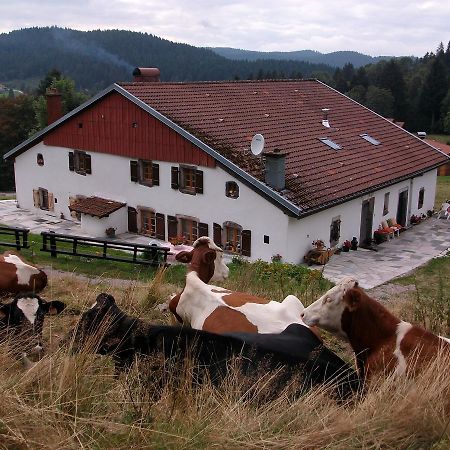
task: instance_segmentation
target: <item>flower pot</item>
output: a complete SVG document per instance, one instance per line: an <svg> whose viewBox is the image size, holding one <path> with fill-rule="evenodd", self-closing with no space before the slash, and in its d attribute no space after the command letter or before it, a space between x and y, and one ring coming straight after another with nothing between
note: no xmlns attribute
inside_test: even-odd
<svg viewBox="0 0 450 450"><path fill-rule="evenodd" d="M349 252L350 248L349 250L349 247L343 247L342 250L344 252Z"/></svg>

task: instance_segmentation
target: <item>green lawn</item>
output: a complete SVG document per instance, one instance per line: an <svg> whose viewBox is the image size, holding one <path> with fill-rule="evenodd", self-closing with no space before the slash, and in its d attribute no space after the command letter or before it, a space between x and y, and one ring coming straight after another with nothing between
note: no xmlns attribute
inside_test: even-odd
<svg viewBox="0 0 450 450"><path fill-rule="evenodd" d="M450 142L450 135L438 134L428 134L426 139L430 139L434 140L447 144Z"/></svg>

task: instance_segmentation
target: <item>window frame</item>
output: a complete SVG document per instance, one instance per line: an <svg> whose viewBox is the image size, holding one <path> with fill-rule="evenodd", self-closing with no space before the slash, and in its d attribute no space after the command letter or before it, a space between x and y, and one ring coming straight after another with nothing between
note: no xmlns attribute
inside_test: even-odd
<svg viewBox="0 0 450 450"><path fill-rule="evenodd" d="M37 165L41 167L45 165L45 162L44 157L42 153L37 153L36 159Z"/></svg>
<svg viewBox="0 0 450 450"><path fill-rule="evenodd" d="M150 208L140 207L139 206L136 208L139 216L139 234L151 237L156 238L156 212ZM149 229L144 226L147 219L149 224Z"/></svg>
<svg viewBox="0 0 450 450"><path fill-rule="evenodd" d="M235 199L239 198L240 194L240 188L237 182L233 181L227 181L225 184L225 193L226 197L233 199Z"/></svg>
<svg viewBox="0 0 450 450"><path fill-rule="evenodd" d="M184 193L194 195L196 194L196 167L180 165L180 170L179 175L180 179L179 184L179 190ZM187 185L186 181L189 181L189 185Z"/></svg>
<svg viewBox="0 0 450 450"><path fill-rule="evenodd" d="M84 176L88 174L92 174L92 163L91 154L84 151L78 150L74 150L73 152L69 152L69 170L77 173Z"/></svg>
<svg viewBox="0 0 450 450"><path fill-rule="evenodd" d="M176 215L177 225L177 235L182 236L185 238L187 244L192 244L198 239L199 233L199 226L200 220L196 217L180 215ZM189 230L188 231L188 236L185 234L186 232L184 225L188 225Z"/></svg>
<svg viewBox="0 0 450 450"><path fill-rule="evenodd" d="M425 195L425 187L422 186L419 190L418 193L418 208L419 210L423 208L424 201Z"/></svg>
<svg viewBox="0 0 450 450"><path fill-rule="evenodd" d="M389 214L389 208L390 196L390 192L386 192L384 195L383 212L383 216Z"/></svg>
<svg viewBox="0 0 450 450"><path fill-rule="evenodd" d="M224 252L232 254L241 254L242 250L242 235L243 227L235 222L227 221L222 224L222 239ZM232 236L230 240L229 232L232 232Z"/></svg>

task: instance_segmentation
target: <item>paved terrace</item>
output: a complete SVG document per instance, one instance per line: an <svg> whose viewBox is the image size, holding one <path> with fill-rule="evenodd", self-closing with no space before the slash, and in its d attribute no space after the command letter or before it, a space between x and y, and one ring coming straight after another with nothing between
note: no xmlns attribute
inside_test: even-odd
<svg viewBox="0 0 450 450"><path fill-rule="evenodd" d="M334 255L324 269L324 276L332 281L336 282L345 276L355 276L363 288L369 289L384 283L394 278L405 274L435 257L446 253L450 247L450 221L435 218L431 218L407 230L400 235L378 246L378 252L362 249ZM87 236L81 232L80 223L67 220L58 219L42 211L41 214L18 208L14 200L0 201L0 223L11 226L18 226L28 228L34 233L38 234L43 231L53 231L57 233ZM117 236L117 240L145 244L155 242L164 243L150 238L128 233Z"/></svg>

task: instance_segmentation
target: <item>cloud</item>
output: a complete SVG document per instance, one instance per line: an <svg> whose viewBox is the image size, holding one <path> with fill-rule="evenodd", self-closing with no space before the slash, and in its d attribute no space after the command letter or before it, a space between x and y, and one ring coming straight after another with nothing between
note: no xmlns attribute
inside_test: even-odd
<svg viewBox="0 0 450 450"><path fill-rule="evenodd" d="M223 0L196 0L188 2L179 0L81 0L70 3L53 0L16 0L2 6L0 12L0 33L24 27L57 25L81 30L102 29L125 29L146 32L171 40L199 46L224 46L266 51L288 51L309 49L327 52L342 50L353 50L373 55L414 55L421 56L428 51L434 51L440 41L447 43L450 38L450 3L431 1L401 1L383 0L374 1L326 0L280 0L276 2L261 0Z"/></svg>

